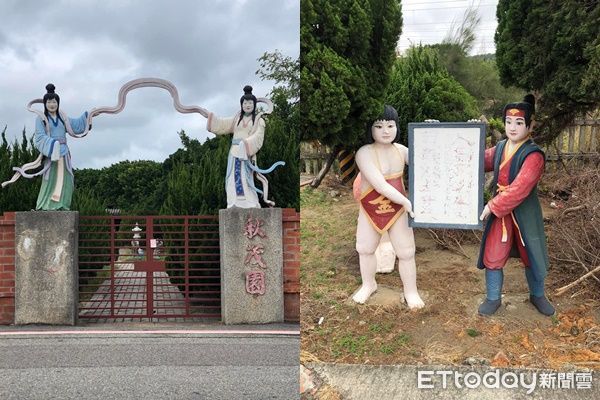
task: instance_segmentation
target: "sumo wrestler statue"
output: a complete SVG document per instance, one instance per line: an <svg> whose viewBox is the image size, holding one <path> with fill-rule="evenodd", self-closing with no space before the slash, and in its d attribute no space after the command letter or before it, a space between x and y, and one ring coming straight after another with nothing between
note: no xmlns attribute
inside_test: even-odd
<svg viewBox="0 0 600 400"><path fill-rule="evenodd" d="M406 195L402 179L405 165L408 164L408 148L396 142L399 138L397 127L398 113L393 107L386 105L382 113L368 128L366 134L368 143L359 149L356 155L356 162L361 174L360 193L360 207L357 225L356 246L359 256L362 285L354 295L353 300L358 303L365 303L377 289L375 278L377 263L375 253L383 233L387 232L399 262L399 271L403 284L404 298L409 308L414 309L422 308L424 304L417 290L416 281L415 246L413 231L408 225L408 215L412 215L412 206Z"/></svg>

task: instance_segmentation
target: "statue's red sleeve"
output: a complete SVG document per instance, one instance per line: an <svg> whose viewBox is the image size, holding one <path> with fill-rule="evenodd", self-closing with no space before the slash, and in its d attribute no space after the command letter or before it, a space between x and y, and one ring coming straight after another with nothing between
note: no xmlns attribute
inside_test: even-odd
<svg viewBox="0 0 600 400"><path fill-rule="evenodd" d="M519 205L530 193L540 179L544 169L544 157L542 153L538 152L534 152L527 156L519 172L511 184L502 192L497 195L492 199L488 203L491 212L499 218L507 215ZM510 166L506 166L508 169Z"/></svg>

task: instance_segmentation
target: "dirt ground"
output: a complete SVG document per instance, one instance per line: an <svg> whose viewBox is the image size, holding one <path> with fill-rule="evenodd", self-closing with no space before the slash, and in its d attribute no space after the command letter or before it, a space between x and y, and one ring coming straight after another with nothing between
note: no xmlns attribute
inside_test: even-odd
<svg viewBox="0 0 600 400"><path fill-rule="evenodd" d="M546 283L547 296L556 307L558 313L552 317L544 317L529 303L527 284L520 261L512 258L505 269L503 305L493 317L480 317L476 309L485 296L484 273L475 266L479 249L478 233L467 232L461 248L442 248L426 229L415 229L418 288L426 304L425 309L412 311L399 302L402 285L397 271L376 276L379 287L377 304L356 305L349 299L361 283L355 244L355 231L358 208L349 188L329 183L316 190L303 189L301 195L301 228L302 250L301 285L301 360L347 363L386 364L482 364L503 367L533 367L563 370L600 369L600 302L590 293L598 291L598 284L591 278L560 296L553 295L556 289L574 280L573 276L563 276L561 266L551 265ZM548 199L541 199L546 213L553 212Z"/></svg>

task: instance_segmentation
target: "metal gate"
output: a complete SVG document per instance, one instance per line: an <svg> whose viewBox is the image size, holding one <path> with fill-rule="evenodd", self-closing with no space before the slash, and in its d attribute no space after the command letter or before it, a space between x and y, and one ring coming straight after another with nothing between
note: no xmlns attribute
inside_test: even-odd
<svg viewBox="0 0 600 400"><path fill-rule="evenodd" d="M101 322L134 321L174 321L192 318L220 318L220 265L218 216L80 216L79 235L79 318Z"/></svg>

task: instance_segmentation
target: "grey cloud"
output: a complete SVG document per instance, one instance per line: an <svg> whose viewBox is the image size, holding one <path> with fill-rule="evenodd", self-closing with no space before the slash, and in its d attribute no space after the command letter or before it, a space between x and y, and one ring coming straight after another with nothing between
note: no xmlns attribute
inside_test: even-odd
<svg viewBox="0 0 600 400"><path fill-rule="evenodd" d="M0 2L0 14L6 16L0 28L0 120L0 128L7 124L9 135L18 136L24 124L31 134L35 116L25 110L24 106L29 100L43 96L45 83L54 82L61 97L61 109L74 117L93 107L116 105L118 90L126 81L142 77L157 77L170 80L179 88L182 104L203 106L220 115L227 115L237 111L243 85L253 84L256 96L265 96L272 88L273 82L261 82L254 73L258 67L257 58L267 51L281 50L286 55L297 57L299 52L299 0L205 1L182 0L169 2L151 1L65 1L41 2L29 0ZM81 167L102 165L102 156L109 163L114 161L114 155L138 154L139 159L161 153L160 145L171 135L163 149L162 160L180 145L176 132L185 128L194 138L206 139L205 120L199 116L185 118L177 114L167 93L156 89L144 89L129 94L125 111L117 116L103 115L94 119L94 128L89 136L72 144L75 163Z"/></svg>

